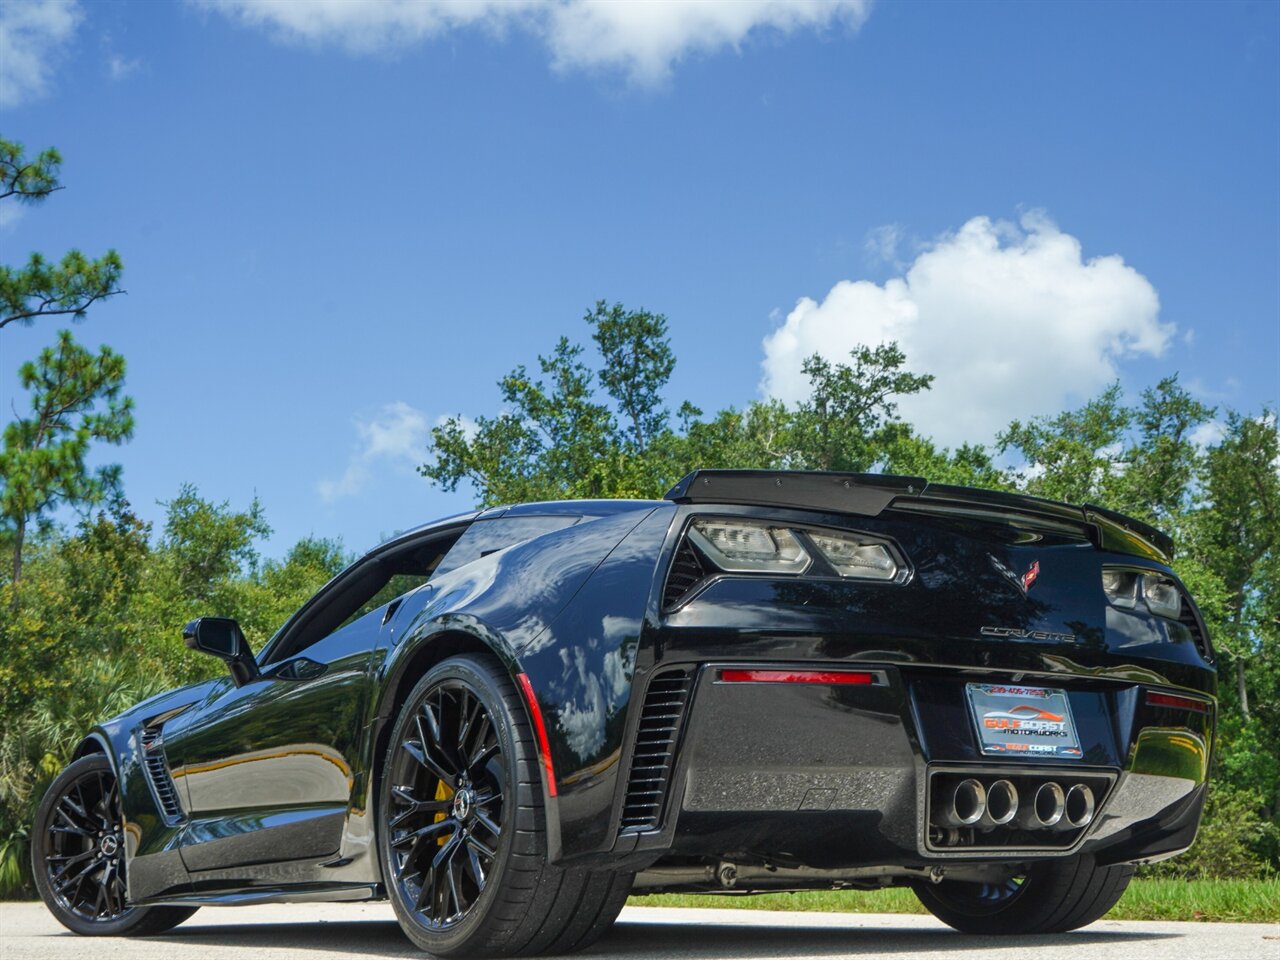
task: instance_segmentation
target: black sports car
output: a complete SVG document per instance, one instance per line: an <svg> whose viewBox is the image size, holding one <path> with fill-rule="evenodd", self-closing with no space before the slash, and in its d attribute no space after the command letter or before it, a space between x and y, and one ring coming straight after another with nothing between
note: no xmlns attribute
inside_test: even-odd
<svg viewBox="0 0 1280 960"><path fill-rule="evenodd" d="M1215 718L1216 670L1202 617L1169 566L1173 544L1160 531L1108 511L891 476L699 470L658 501L577 501L501 507L428 524L384 543L327 584L254 656L233 620L206 617L186 627L187 645L226 660L230 675L157 696L90 731L43 801L33 833L35 879L52 913L74 932L129 935L171 928L204 904L389 898L409 938L442 956L560 953L590 944L614 921L628 894L664 891L742 892L911 885L931 912L962 932L1061 932L1095 921L1121 896L1136 864L1171 857L1193 843L1203 806Z"/></svg>

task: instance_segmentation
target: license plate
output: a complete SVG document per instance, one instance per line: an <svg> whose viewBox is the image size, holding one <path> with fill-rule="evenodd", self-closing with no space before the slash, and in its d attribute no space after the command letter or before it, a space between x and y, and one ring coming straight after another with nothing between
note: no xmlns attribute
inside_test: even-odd
<svg viewBox="0 0 1280 960"><path fill-rule="evenodd" d="M1064 690L1014 685L968 683L966 687L968 702L978 733L982 754L1008 757L1041 756L1079 758L1082 754L1066 694Z"/></svg>

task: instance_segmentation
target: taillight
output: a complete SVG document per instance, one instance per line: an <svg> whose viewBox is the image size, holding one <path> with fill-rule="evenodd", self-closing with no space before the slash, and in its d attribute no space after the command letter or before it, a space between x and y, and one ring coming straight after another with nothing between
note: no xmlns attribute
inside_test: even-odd
<svg viewBox="0 0 1280 960"><path fill-rule="evenodd" d="M1205 701L1193 698L1153 691L1147 691L1146 696L1146 703L1151 706L1179 709L1206 714L1210 712L1210 704Z"/></svg>
<svg viewBox="0 0 1280 960"><path fill-rule="evenodd" d="M732 668L720 670L720 682L733 683L799 683L841 685L870 685L876 682L875 674L864 672L773 668L769 669Z"/></svg>

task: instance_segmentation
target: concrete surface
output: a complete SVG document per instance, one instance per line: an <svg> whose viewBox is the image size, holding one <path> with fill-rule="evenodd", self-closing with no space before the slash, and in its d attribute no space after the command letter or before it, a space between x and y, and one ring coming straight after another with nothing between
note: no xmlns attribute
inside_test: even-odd
<svg viewBox="0 0 1280 960"><path fill-rule="evenodd" d="M960 936L929 917L904 915L793 913L722 909L715 910L627 907L616 926L591 950L575 956L640 960L780 958L798 960L852 957L988 960L1029 960L1075 956L1089 960L1132 958L1207 960L1280 960L1280 925L1101 921L1081 931L1054 937L990 938ZM205 908L168 934L144 939L79 938L58 925L40 903L0 903L0 956L5 960L45 960L49 958L156 960L282 960L351 957L423 957L401 933L387 904L322 904Z"/></svg>

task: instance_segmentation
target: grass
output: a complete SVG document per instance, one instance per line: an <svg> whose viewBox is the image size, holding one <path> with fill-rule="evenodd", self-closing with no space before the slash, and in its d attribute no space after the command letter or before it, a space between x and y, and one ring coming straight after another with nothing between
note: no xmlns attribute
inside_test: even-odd
<svg viewBox="0 0 1280 960"><path fill-rule="evenodd" d="M1245 922L1280 922L1280 878L1266 880L1203 880L1135 879L1119 902L1107 915L1107 919ZM825 912L851 912L923 914L927 912L908 888L888 888L876 891L816 891L748 896L662 894L631 898L630 904L640 906L728 908Z"/></svg>

